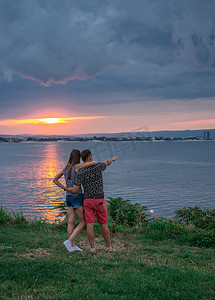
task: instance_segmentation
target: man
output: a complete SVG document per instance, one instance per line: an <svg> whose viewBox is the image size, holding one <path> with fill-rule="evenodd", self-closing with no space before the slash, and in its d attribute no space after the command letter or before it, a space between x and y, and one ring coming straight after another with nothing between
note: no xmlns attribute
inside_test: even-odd
<svg viewBox="0 0 215 300"><path fill-rule="evenodd" d="M102 234L106 244L106 250L109 251L112 249L110 239L110 234L107 223L108 223L107 212L106 204L104 199L103 182L102 173L106 168L110 164L118 158L113 156L113 158L106 160L102 163L98 163L90 167L82 169L77 172L75 180L75 184L72 188L68 188L68 192L76 193L82 184L84 191L84 209L87 227L87 236L91 247L91 251L95 251L94 234L95 213L96 213L97 221L101 227ZM87 162L93 161L91 150L86 149L81 152L81 157L85 164Z"/></svg>

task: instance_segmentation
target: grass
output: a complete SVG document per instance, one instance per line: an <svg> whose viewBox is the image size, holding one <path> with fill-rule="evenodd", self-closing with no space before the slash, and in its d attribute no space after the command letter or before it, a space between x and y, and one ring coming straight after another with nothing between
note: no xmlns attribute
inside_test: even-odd
<svg viewBox="0 0 215 300"><path fill-rule="evenodd" d="M176 240L170 239L162 234L156 226L144 231L137 228L123 228L111 234L112 244L116 251L109 253L105 252L99 226L95 227L97 253L90 253L85 230L77 239L77 245L85 250L80 253L68 253L62 243L67 237L65 226L38 222L36 223L24 223L4 225L0 227L0 280L0 299L108 299L148 299L152 300L159 299L181 299L185 300L198 299L215 299L215 261L213 248L195 247L184 244Z"/></svg>

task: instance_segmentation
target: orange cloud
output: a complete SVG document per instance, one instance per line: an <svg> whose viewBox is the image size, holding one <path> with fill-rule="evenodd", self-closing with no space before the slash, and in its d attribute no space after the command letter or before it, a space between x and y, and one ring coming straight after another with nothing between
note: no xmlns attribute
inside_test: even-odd
<svg viewBox="0 0 215 300"><path fill-rule="evenodd" d="M41 80L40 79L33 76L29 75L19 72L14 71L14 73L23 78L31 80L38 82L42 85L48 87L50 87L52 83L57 85L60 84L64 85L70 81L76 80L80 80L82 81L95 78L97 75L102 74L104 70L98 71L93 75L86 75L86 73L82 70L79 67L77 70L77 74L66 77L59 80L53 79L55 78L50 78L45 81Z"/></svg>
<svg viewBox="0 0 215 300"><path fill-rule="evenodd" d="M31 119L9 119L0 121L0 125L9 126L17 125L30 124L36 124L34 125L41 124L47 124L51 125L52 124L69 123L70 121L77 120L87 120L105 118L102 116L91 116L89 117L79 117L61 118L56 117L54 118L49 118Z"/></svg>

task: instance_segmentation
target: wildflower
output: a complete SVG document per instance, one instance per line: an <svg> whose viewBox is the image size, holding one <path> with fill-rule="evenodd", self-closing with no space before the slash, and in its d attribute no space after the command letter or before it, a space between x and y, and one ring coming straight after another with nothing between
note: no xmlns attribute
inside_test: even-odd
<svg viewBox="0 0 215 300"><path fill-rule="evenodd" d="M203 221L205 222L206 221L206 217L203 217Z"/></svg>

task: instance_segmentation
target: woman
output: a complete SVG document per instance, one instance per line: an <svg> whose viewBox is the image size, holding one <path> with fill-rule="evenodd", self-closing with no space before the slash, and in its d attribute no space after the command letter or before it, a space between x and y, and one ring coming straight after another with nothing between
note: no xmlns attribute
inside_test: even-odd
<svg viewBox="0 0 215 300"><path fill-rule="evenodd" d="M68 230L69 239L64 242L65 246L69 252L76 251L83 251L82 249L76 246L74 240L81 232L85 226L85 221L83 207L83 196L81 187L76 194L71 194L73 193L68 192L68 188L73 187L75 181L75 177L76 173L79 169L91 166L95 164L95 161L84 163L80 163L80 151L74 148L70 154L68 162L65 168L63 169L54 177L53 182L58 186L66 191L66 205L68 208L68 225L67 232ZM63 174L66 182L66 187L58 181L63 176ZM74 229L76 217L76 213L79 219L79 225Z"/></svg>

